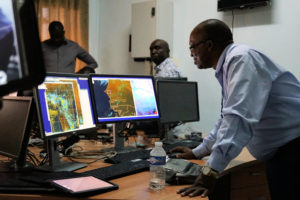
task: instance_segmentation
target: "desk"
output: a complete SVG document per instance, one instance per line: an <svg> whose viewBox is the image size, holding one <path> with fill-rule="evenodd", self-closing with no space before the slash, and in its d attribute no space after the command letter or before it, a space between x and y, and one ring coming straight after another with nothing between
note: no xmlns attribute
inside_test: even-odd
<svg viewBox="0 0 300 200"><path fill-rule="evenodd" d="M156 192L151 190L148 188L149 178L149 171L143 172L120 178L112 180L110 181L119 185L119 189L114 191L109 192L93 196L86 198L73 198L64 196L50 195L26 194L0 194L0 200L16 200L14 199L23 200L34 200L39 199L52 200L65 199L63 200L74 199L120 199L141 200L139 199L148 200L184 200L191 199L190 197L182 197L176 193L177 190L187 186L167 186L160 191ZM230 163L229 168L245 162L254 159L248 152L247 150L243 150L243 152L234 160ZM93 169L109 165L110 164L105 163L102 161L98 161L91 164L86 168L77 171L82 172ZM95 147L97 145L91 141L84 141L87 146L91 147ZM193 162L203 165L205 162L205 160L194 160ZM198 197L193 199L197 199L208 200L208 198L202 198Z"/></svg>

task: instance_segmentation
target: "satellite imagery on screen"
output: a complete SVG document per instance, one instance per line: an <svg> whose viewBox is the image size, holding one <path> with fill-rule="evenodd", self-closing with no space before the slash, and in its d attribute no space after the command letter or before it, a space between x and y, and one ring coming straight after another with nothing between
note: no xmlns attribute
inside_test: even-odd
<svg viewBox="0 0 300 200"><path fill-rule="evenodd" d="M88 77L80 77L74 76L61 74L55 75L47 75L44 83L38 86L38 94L43 123L43 127L45 131L46 136L50 136L57 135L61 133L71 132L93 127L95 127L93 116L94 114L91 103L88 84Z"/></svg>
<svg viewBox="0 0 300 200"><path fill-rule="evenodd" d="M78 90L77 85L71 82L65 84L45 83L46 89L45 94L47 101L50 118L51 125L52 129L52 132L58 132L72 130L79 128L79 125L83 123L80 102L78 95Z"/></svg>
<svg viewBox="0 0 300 200"><path fill-rule="evenodd" d="M155 97L152 93L152 82L141 81L138 79L134 80L106 79L101 80L95 80L93 85L96 92L95 99L98 103L99 106L97 106L98 117L124 117L133 116L150 115L157 114L156 104Z"/></svg>

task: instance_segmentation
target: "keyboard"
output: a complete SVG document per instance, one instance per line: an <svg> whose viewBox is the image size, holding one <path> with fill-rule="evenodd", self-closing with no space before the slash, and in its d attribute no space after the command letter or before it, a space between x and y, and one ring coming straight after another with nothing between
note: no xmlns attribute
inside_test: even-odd
<svg viewBox="0 0 300 200"><path fill-rule="evenodd" d="M173 142L170 144L164 144L163 148L164 148L167 153L173 148L175 147L182 146L192 148L198 147L197 146L202 143L200 141L186 140L180 140L178 141Z"/></svg>
<svg viewBox="0 0 300 200"><path fill-rule="evenodd" d="M94 177L105 180L109 180L117 178L122 177L140 172L145 171L147 171L149 168L149 161L145 160L138 160L136 161L124 161L120 163L110 166L96 169L84 172L82 174L94 176Z"/></svg>
<svg viewBox="0 0 300 200"><path fill-rule="evenodd" d="M116 155L110 158L105 159L104 161L108 163L115 164L126 161L136 160L139 159L144 160L149 158L151 150L150 150L141 149L137 150L126 152L119 153Z"/></svg>

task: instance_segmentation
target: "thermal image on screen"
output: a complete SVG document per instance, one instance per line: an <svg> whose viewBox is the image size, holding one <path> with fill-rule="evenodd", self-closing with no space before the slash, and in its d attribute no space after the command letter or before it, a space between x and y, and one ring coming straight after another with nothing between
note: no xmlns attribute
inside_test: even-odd
<svg viewBox="0 0 300 200"><path fill-rule="evenodd" d="M93 85L94 95L97 111L98 121L103 121L131 119L152 118L158 118L158 112L153 83L151 78L134 78L96 77L92 77Z"/></svg>
<svg viewBox="0 0 300 200"><path fill-rule="evenodd" d="M110 99L110 106L117 117L118 116L129 116L136 115L135 107L134 102L132 90L131 86L130 81L126 80L108 80L107 83L106 93L109 97ZM102 116L105 117L105 116L106 115Z"/></svg>
<svg viewBox="0 0 300 200"><path fill-rule="evenodd" d="M47 136L52 134L66 132L95 126L93 116L93 112L89 92L88 83L88 79L81 78L81 79L77 77L73 78L67 77L47 77L43 84L38 87L39 91L39 95L41 108L43 116L43 122L45 131Z"/></svg>
<svg viewBox="0 0 300 200"><path fill-rule="evenodd" d="M75 88L72 82L71 83L61 84L55 84L47 83L45 84L46 88L47 88L45 92L48 109L50 117L50 121L53 133L54 132L69 131L80 127L78 126L83 123L81 110L77 109L81 107L80 101L76 87Z"/></svg>

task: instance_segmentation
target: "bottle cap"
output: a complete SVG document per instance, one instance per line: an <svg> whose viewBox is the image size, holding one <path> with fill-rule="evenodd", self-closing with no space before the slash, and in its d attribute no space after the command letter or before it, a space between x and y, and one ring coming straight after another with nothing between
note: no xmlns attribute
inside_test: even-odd
<svg viewBox="0 0 300 200"><path fill-rule="evenodd" d="M155 142L155 147L162 147L162 142Z"/></svg>

